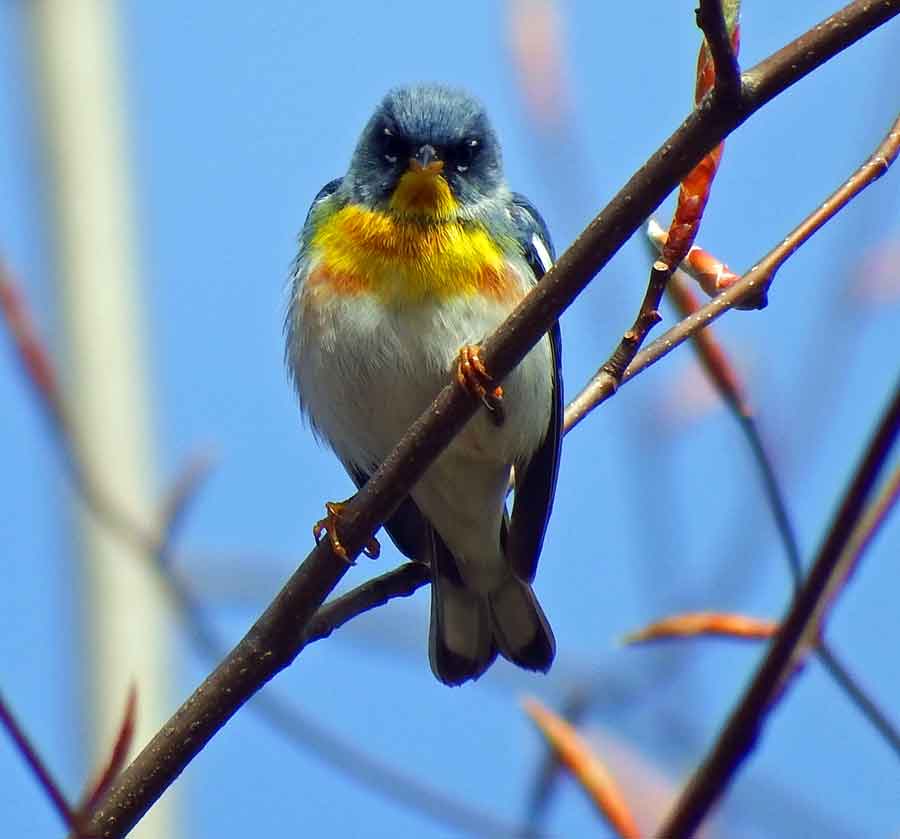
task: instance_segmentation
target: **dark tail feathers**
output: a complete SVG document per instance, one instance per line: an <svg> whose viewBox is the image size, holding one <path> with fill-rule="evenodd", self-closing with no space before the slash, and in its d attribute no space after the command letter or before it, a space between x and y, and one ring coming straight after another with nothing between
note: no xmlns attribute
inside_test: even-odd
<svg viewBox="0 0 900 839"><path fill-rule="evenodd" d="M530 586L517 578L511 572L504 582L487 597L466 588L446 547L437 538L433 567L431 619L429 642L430 663L435 676L445 684L456 685L477 678L491 665L499 651L504 658L525 669L546 672L550 667L555 655L555 640L548 622Z"/></svg>

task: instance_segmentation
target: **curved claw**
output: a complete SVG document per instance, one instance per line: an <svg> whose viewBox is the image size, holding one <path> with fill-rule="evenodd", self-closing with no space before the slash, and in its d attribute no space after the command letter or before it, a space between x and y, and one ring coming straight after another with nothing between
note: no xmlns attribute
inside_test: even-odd
<svg viewBox="0 0 900 839"><path fill-rule="evenodd" d="M457 382L471 394L482 402L489 411L494 421L498 426L503 424L505 415L502 404L503 390L502 386L495 386L492 378L489 374L480 355L481 348L477 345L464 345L459 352L457 360L456 376Z"/></svg>
<svg viewBox="0 0 900 839"><path fill-rule="evenodd" d="M343 516L343 512L346 502L326 502L325 506L327 515L313 524L313 535L317 545L327 533L333 551L339 558L351 565L356 564L349 557L347 552L340 539L338 532L338 524ZM380 545L375 537L372 537L363 549L363 553L368 557L374 559L380 555Z"/></svg>

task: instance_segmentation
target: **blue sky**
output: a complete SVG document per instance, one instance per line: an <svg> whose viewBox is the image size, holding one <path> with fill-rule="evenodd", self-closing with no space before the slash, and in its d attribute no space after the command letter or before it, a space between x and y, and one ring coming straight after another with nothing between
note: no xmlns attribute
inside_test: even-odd
<svg viewBox="0 0 900 839"><path fill-rule="evenodd" d="M571 120L556 134L534 127L510 54L506 4L461 0L451 6L415 3L160 3L122 3L121 34L137 207L143 298L159 476L171 476L197 448L214 447L219 464L190 513L179 542L185 553L224 558L180 569L207 594L211 615L226 636L236 641L306 551L324 500L349 495L351 484L334 458L303 428L281 362L284 287L298 229L319 186L344 171L358 132L385 90L402 82L436 80L466 87L485 101L503 143L508 181L543 210L560 251L679 123L690 106L697 45L692 3L603 4L582 0L560 3ZM426 663L427 592L394 603L310 649L268 688L364 751L512 822L521 816L542 748L517 702L527 692L556 706L576 688L591 695L587 721L677 784L707 748L758 658L757 647L712 641L631 651L617 644L622 633L675 610L724 609L777 618L790 595L785 563L749 454L728 412L705 398L685 348L625 388L566 440L557 501L536 586L559 639L559 660L547 678L519 674L503 663L475 686L451 691L435 682ZM868 261L900 237L900 172L891 172L797 254L781 271L764 313L731 313L716 328L744 374L807 557L814 549L897 374L898 293L879 302L858 293ZM71 795L84 778L81 646L73 501L61 464L4 338L0 338L0 514L5 540L0 607L0 686ZM897 67L900 27L895 21L780 97L730 139L701 235L704 244L740 271L762 256L869 154L900 109ZM898 827L897 758L814 662L795 683L720 812L725 836L883 836ZM369 836L446 836L449 829L360 787L244 710L180 778L185 836L275 835L288 831ZM50 201L23 3L0 6L0 250L21 279L40 329L58 347ZM835 610L828 638L874 696L900 723L900 674L895 655L900 519L894 517ZM563 317L566 386L571 397L604 359L638 306L648 268L642 242L634 240ZM837 8L837 2L777 3L750 3L744 18L742 62L750 66ZM0 814L11 835L60 836L54 815L4 738L0 738ZM579 792L565 782L547 818L553 836L596 835L595 816ZM210 666L178 635L173 710ZM344 580L349 585L399 560L391 545L377 566L364 562ZM272 557L251 564L228 557Z"/></svg>

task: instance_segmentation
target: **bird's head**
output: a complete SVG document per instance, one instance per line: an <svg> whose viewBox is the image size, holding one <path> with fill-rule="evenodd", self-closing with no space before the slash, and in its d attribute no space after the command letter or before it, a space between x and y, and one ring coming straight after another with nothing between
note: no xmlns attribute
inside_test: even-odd
<svg viewBox="0 0 900 839"><path fill-rule="evenodd" d="M345 183L352 199L368 206L401 214L438 220L455 218L473 210L481 202L494 196L504 186L499 144L480 103L465 93L444 87L431 85L399 88L388 93L367 124L356 148Z"/></svg>

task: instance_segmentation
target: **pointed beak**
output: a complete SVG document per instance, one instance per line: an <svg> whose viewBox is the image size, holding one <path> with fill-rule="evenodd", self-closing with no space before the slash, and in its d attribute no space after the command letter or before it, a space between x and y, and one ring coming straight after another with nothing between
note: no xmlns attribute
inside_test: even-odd
<svg viewBox="0 0 900 839"><path fill-rule="evenodd" d="M416 172L427 172L433 174L439 174L443 169L444 163L438 156L436 149L431 144L425 144L419 148L414 157L410 158L410 170Z"/></svg>

